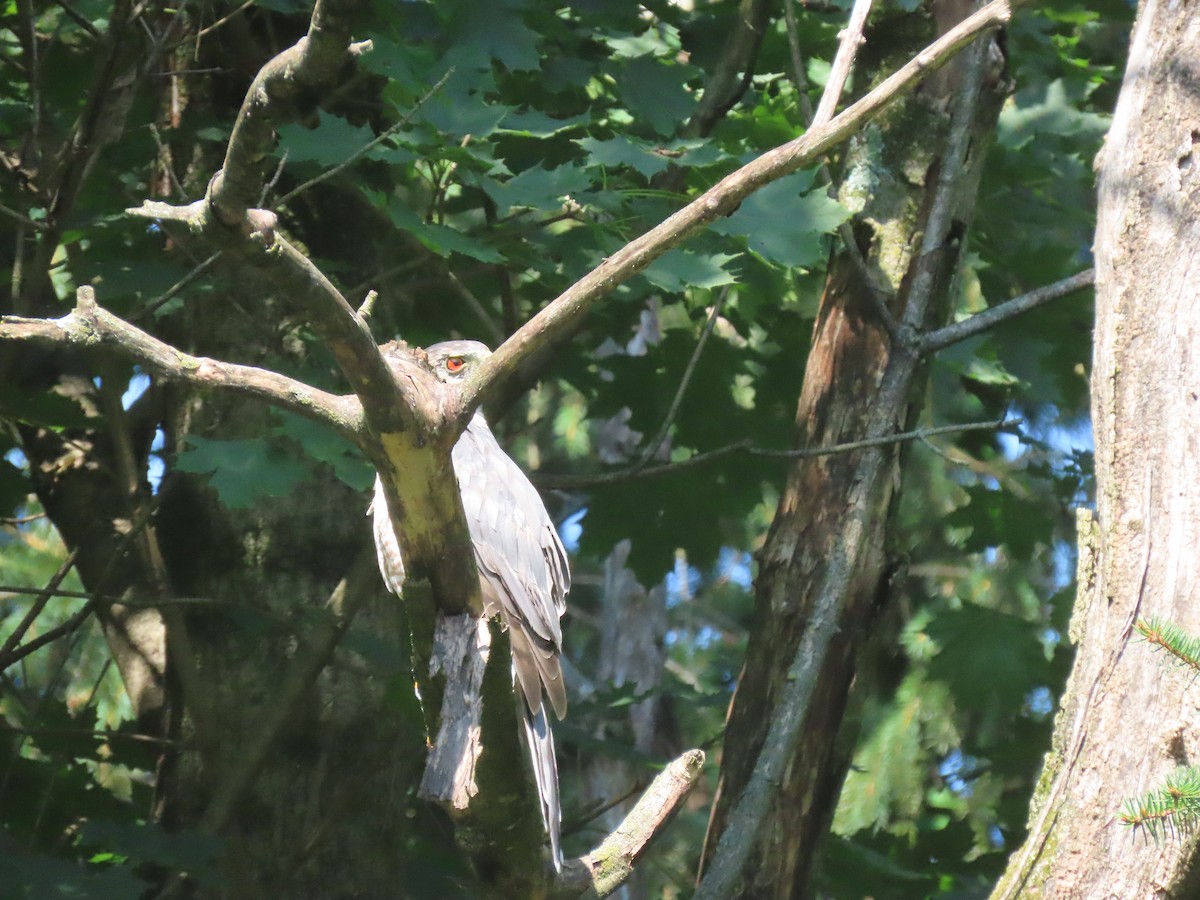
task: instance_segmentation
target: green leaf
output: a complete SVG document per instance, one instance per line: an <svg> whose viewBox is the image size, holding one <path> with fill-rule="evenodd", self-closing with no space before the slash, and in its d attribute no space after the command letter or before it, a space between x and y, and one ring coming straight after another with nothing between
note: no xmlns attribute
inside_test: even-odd
<svg viewBox="0 0 1200 900"><path fill-rule="evenodd" d="M209 439L196 435L189 435L186 440L189 447L178 455L175 464L176 470L201 474L212 473L211 483L223 503L232 509L248 508L261 497L286 495L308 474L304 466L262 441Z"/></svg>
<svg viewBox="0 0 1200 900"><path fill-rule="evenodd" d="M82 427L100 422L98 418L89 418L77 400L64 396L53 390L35 392L10 384L0 386L0 418L50 428Z"/></svg>
<svg viewBox="0 0 1200 900"><path fill-rule="evenodd" d="M468 235L445 226L423 222L410 210L397 203L391 203L388 207L388 212L394 223L400 228L412 234L429 249L438 255L445 257L454 252L484 263L497 263L503 261L503 255L496 250Z"/></svg>
<svg viewBox="0 0 1200 900"><path fill-rule="evenodd" d="M354 126L345 120L322 112L318 128L308 128L295 124L284 125L278 129L281 151L286 153L288 163L313 162L325 167L331 167L344 161L358 152L376 137L375 133L367 126Z"/></svg>
<svg viewBox="0 0 1200 900"><path fill-rule="evenodd" d="M504 214L517 207L553 211L560 210L564 198L582 193L591 187L591 179L583 168L568 163L551 169L535 165L504 181L489 178L480 180L480 186L497 205L499 214Z"/></svg>
<svg viewBox="0 0 1200 900"><path fill-rule="evenodd" d="M656 148L649 144L624 137L617 137L603 141L588 137L574 141L589 154L586 166L618 167L629 166L647 178L664 170L671 164L669 159L655 152Z"/></svg>
<svg viewBox="0 0 1200 900"><path fill-rule="evenodd" d="M333 469L335 476L355 490L364 491L371 487L374 477L374 472L355 447L329 428L299 415L285 412L281 414L282 423L277 432L291 438L300 444L306 454L319 461L329 464Z"/></svg>
<svg viewBox="0 0 1200 900"><path fill-rule="evenodd" d="M823 260L828 251L823 237L849 218L850 212L830 197L822 187L809 191L816 171L803 171L769 184L746 199L738 210L723 221L715 223L712 230L720 234L745 237L750 249L768 261L792 268L808 268Z"/></svg>
<svg viewBox="0 0 1200 900"><path fill-rule="evenodd" d="M668 292L678 292L690 287L709 289L736 282L735 276L724 268L728 263L738 258L739 254L723 254L701 255L675 248L657 259L642 273L650 282Z"/></svg>
<svg viewBox="0 0 1200 900"><path fill-rule="evenodd" d="M645 28L638 34L605 35L600 38L609 49L609 58L638 58L650 55L659 56L673 55L681 50L680 34L678 28L668 23L662 23L661 26Z"/></svg>
<svg viewBox="0 0 1200 900"><path fill-rule="evenodd" d="M687 80L697 73L689 66L665 62L653 56L645 55L626 61L617 68L616 78L622 101L637 122L647 126L660 135L669 136L674 134L678 128L692 113L696 104L695 98L684 86Z"/></svg>
<svg viewBox="0 0 1200 900"><path fill-rule="evenodd" d="M494 59L510 71L523 71L536 70L539 66L538 35L523 22L523 3L501 1L483 4L461 0L455 4L448 27L454 38L454 43L447 55L447 61L451 66L478 67Z"/></svg>
<svg viewBox="0 0 1200 900"><path fill-rule="evenodd" d="M1040 99L1031 100L1029 92L1022 92L1015 103L1008 104L1002 113L997 131L999 143L1008 148L1017 148L1031 141L1040 133L1077 138L1098 137L1106 133L1110 123L1110 117L1081 109L1082 97L1071 95L1062 79L1058 79L1041 88Z"/></svg>

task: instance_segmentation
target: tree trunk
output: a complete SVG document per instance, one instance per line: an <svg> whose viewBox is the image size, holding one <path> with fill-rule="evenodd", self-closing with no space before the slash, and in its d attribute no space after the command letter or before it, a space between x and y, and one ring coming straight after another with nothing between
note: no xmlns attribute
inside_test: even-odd
<svg viewBox="0 0 1200 900"><path fill-rule="evenodd" d="M1140 8L1120 99L1101 159L1096 244L1096 316L1092 400L1096 450L1097 528L1080 528L1080 585L1071 631L1080 646L1058 717L1053 747L1031 807L1028 840L1012 858L994 898L1195 896L1194 836L1179 832L1162 842L1147 840L1117 819L1124 799L1161 785L1165 776L1200 755L1195 712L1195 679L1181 673L1134 632L1136 620L1156 617L1200 634L1200 483L1195 476L1200 462L1200 298L1195 277L1200 217L1200 101L1193 76L1200 25L1193 8L1148 0Z"/></svg>
<svg viewBox="0 0 1200 900"><path fill-rule="evenodd" d="M730 824L731 811L757 768L807 629L812 628L818 594L828 589L834 557L850 559L851 573L837 588L837 627L824 658L812 660L819 670L793 754L773 764L783 769L736 894L747 897L792 897L806 894L820 837L828 830L853 749L854 735L840 732L859 651L885 592L886 520L898 477L898 449L883 450L864 488L864 462L872 451L798 460L792 468L761 558L755 590L757 606L744 668L727 721L719 793L710 825L702 868L714 862L714 842ZM970 150L948 189L942 172L960 164L945 157L955 102L970 69L961 57L851 141L839 199L857 213L855 232L867 267L881 286L893 315L920 330L944 324L953 306L953 289L964 238L972 217L982 164L1005 90L996 77L985 77L979 103L970 110ZM831 261L797 411L797 447L818 447L862 439L884 417L902 429L920 409L926 368L890 340L855 261L844 251ZM900 15L868 37L866 47L878 50L890 29L893 47L874 63L884 72L929 36L916 26L922 16ZM932 209L948 202L950 211L943 242L927 253ZM952 3L933 4L939 35L971 10ZM854 548L845 546L845 535L856 532L855 522L861 523Z"/></svg>

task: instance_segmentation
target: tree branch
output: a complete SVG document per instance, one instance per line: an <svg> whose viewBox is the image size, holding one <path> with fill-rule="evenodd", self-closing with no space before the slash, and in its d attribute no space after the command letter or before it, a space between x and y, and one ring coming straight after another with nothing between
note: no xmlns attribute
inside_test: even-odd
<svg viewBox="0 0 1200 900"><path fill-rule="evenodd" d="M221 390L259 400L328 425L350 441L362 443L361 408L355 397L338 397L271 371L186 354L115 316L97 305L92 287L84 286L78 289L76 307L70 314L54 320L8 316L0 317L0 340L29 343L41 346L83 349L101 347L111 350L164 380L186 383L204 389Z"/></svg>
<svg viewBox="0 0 1200 900"><path fill-rule="evenodd" d="M617 889L631 874L634 866L653 838L657 836L674 815L694 785L703 767L706 754L693 748L669 763L655 779L617 829L604 840L599 847L579 859L568 861L554 893L558 897L574 897L582 895L605 897Z"/></svg>
<svg viewBox="0 0 1200 900"><path fill-rule="evenodd" d="M357 0L317 0L306 36L267 63L252 82L231 135L224 164L210 183L206 198L183 208L148 200L129 214L181 223L214 243L224 253L264 272L280 294L298 302L361 402L364 424L354 438L382 477L395 533L401 535L413 572L429 576L440 608L451 614L482 607L474 558L452 467L446 463L449 451L468 418L457 416L457 392L439 382L418 359L398 348L385 359L366 322L316 266L278 232L275 213L250 207L262 190L265 160L274 145L277 126L294 118L296 101L331 85L356 52L350 42L348 15Z"/></svg>
<svg viewBox="0 0 1200 900"><path fill-rule="evenodd" d="M1013 428L1023 423L1022 418L1004 418L994 421L937 426L820 447L785 450L754 447L748 438L689 458L648 468L637 465L591 475L569 475L537 474L532 478L540 488L553 490L579 490L599 486L677 473L704 465L731 454L740 453L766 458L789 459L815 458L943 435L986 430Z"/></svg>
<svg viewBox="0 0 1200 900"><path fill-rule="evenodd" d="M859 47L863 42L863 31L872 5L871 0L856 0L847 25L841 34L839 47L830 71L823 94L811 123L812 127L823 125L832 118L851 70L855 56Z"/></svg>
<svg viewBox="0 0 1200 900"><path fill-rule="evenodd" d="M37 637L0 655L0 672L52 642L73 632L81 626L93 613L96 607L96 601L90 600L65 621L43 633Z"/></svg>
<svg viewBox="0 0 1200 900"><path fill-rule="evenodd" d="M354 0L316 0L307 35L263 66L248 90L229 140L223 165L211 182L208 193L216 218L227 228L238 229L261 192L264 171L263 164L275 146L277 126L294 118L294 106L304 92L321 92L331 85L347 61L350 44L349 15L355 4Z"/></svg>
<svg viewBox="0 0 1200 900"><path fill-rule="evenodd" d="M945 326L923 336L918 345L919 352L924 355L932 354L988 330L1009 319L1025 313L1053 300L1069 295L1094 284L1095 270L1090 268L1051 284L1034 290L969 317L962 321Z"/></svg>
<svg viewBox="0 0 1200 900"><path fill-rule="evenodd" d="M811 163L849 136L916 84L923 76L947 63L955 54L981 34L1008 23L1014 7L1025 0L994 0L925 48L871 92L824 125L817 126L795 140L767 152L726 177L688 205L619 250L568 289L511 336L482 366L463 388L458 398L457 416L465 422L482 400L503 390L499 382L513 375L518 366L554 335L569 329L590 307L690 235L723 216L731 214L746 197L763 186Z"/></svg>
<svg viewBox="0 0 1200 900"><path fill-rule="evenodd" d="M672 425L678 412L706 343L719 317L721 308L731 289L728 285L717 297L712 307L688 362L665 418L656 435L647 445L636 467L644 468L657 453L667 440Z"/></svg>
<svg viewBox="0 0 1200 900"><path fill-rule="evenodd" d="M241 229L236 231L222 227L212 214L213 205L206 199L181 207L157 201L147 201L126 213L160 221L180 223L212 240L224 253L263 271L281 294L299 302L337 361L349 383L362 402L372 429L377 433L405 431L415 426L418 404L397 402L392 371L385 363L366 324L324 274L276 230L276 214L263 210L247 210ZM361 435L355 439L363 446Z"/></svg>
<svg viewBox="0 0 1200 900"><path fill-rule="evenodd" d="M842 629L841 608L862 565L866 535L876 511L872 508L880 486L890 473L890 457L875 446L862 453L851 479L841 526L830 542L831 549L805 627L788 668L767 732L749 779L729 811L713 857L694 895L697 900L723 900L735 893L774 796L785 779L801 728L807 717L834 637ZM942 246L951 215L950 192L964 169L970 129L979 98L987 47L982 43L974 48L961 85L953 101L950 132L918 262L901 328L913 332L925 320L934 285L931 262ZM907 407L908 396L919 361L912 352L892 352L867 422L867 440L884 436ZM978 17L978 13L947 33L947 38Z"/></svg>
<svg viewBox="0 0 1200 900"><path fill-rule="evenodd" d="M740 0L734 15L734 24L711 76L706 82L699 104L682 132L685 137L706 136L710 134L714 126L739 100L751 83L755 64L767 24L770 5L766 0Z"/></svg>
<svg viewBox="0 0 1200 900"><path fill-rule="evenodd" d="M0 648L0 671L12 663L6 662L13 650L17 646L41 613L50 599L58 594L59 587L74 566L77 551L72 550L45 586L40 591L34 591L37 595L30 608L17 626L7 637Z"/></svg>

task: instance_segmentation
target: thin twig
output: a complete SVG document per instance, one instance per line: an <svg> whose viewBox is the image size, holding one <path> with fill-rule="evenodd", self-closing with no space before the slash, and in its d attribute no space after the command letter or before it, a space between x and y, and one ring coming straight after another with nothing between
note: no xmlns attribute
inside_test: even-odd
<svg viewBox="0 0 1200 900"><path fill-rule="evenodd" d="M839 102L845 83L849 76L857 50L863 41L863 32L871 7L871 0L856 0L847 25L841 35L840 44L829 74L823 94L812 122L812 126L820 126L831 120Z"/></svg>
<svg viewBox="0 0 1200 900"><path fill-rule="evenodd" d="M412 258L382 271L354 285L346 292L354 297L368 291L374 286L381 286L387 281L397 276L418 268L426 264L428 260L424 258Z"/></svg>
<svg viewBox="0 0 1200 900"><path fill-rule="evenodd" d="M56 0L57 4L75 23L88 32L91 37L96 38L101 37L100 33L90 21L76 9L64 0Z"/></svg>
<svg viewBox="0 0 1200 900"><path fill-rule="evenodd" d="M483 303L459 278L453 271L446 267L445 272L447 281L454 291L474 314L485 330L493 346L497 346L504 340L505 334L500 325L496 322Z"/></svg>
<svg viewBox="0 0 1200 900"><path fill-rule="evenodd" d="M418 110L441 89L454 72L454 67L450 67L447 71L414 105L400 120L388 128L375 138L365 144L341 162L300 185L280 198L275 205L277 209L285 206L299 195L345 170L377 146L387 140L409 123Z"/></svg>
<svg viewBox="0 0 1200 900"><path fill-rule="evenodd" d="M0 595L35 595L47 592L53 597L77 599L95 599L101 601L115 603L134 608L155 608L166 605L185 606L227 606L243 609L245 605L240 601L201 597L185 597L175 596L161 600L151 599L143 600L101 593L63 589L32 588L12 585L0 585Z"/></svg>
<svg viewBox="0 0 1200 900"><path fill-rule="evenodd" d="M282 176L285 170L288 157L288 153L286 149L281 154L271 178L266 181L261 190L259 196L258 203L260 207L264 206L268 197Z"/></svg>
<svg viewBox="0 0 1200 900"><path fill-rule="evenodd" d="M668 438L671 427L678 412L706 343L713 330L723 304L732 287L727 285L718 295L712 307L687 364L670 406L662 424L654 439L648 443L636 467L644 468L659 451Z"/></svg>
<svg viewBox="0 0 1200 900"><path fill-rule="evenodd" d="M75 631L89 618L96 608L97 604L96 600L89 600L84 606L65 621L35 638L5 653L0 653L0 670L5 669L52 642Z"/></svg>
<svg viewBox="0 0 1200 900"><path fill-rule="evenodd" d="M186 199L187 193L174 170L173 163L173 156L168 145L163 141L159 130L156 124L152 122L148 126L158 152L158 157L177 196L181 199ZM165 73L173 76L179 73Z"/></svg>
<svg viewBox="0 0 1200 900"><path fill-rule="evenodd" d="M917 345L921 354L932 354L988 330L1009 319L1034 309L1051 301L1074 293L1094 283L1095 271L1090 268L1051 284L1041 287L960 321L940 328L923 336Z"/></svg>
<svg viewBox="0 0 1200 900"><path fill-rule="evenodd" d="M12 517L0 517L0 525L15 526L25 525L38 520L46 519L48 515L44 512L24 516Z"/></svg>
<svg viewBox="0 0 1200 900"><path fill-rule="evenodd" d="M36 598L20 622L0 647L0 662L7 658L11 652L20 642L44 609L50 599L54 596L62 582L74 567L77 551L73 549L61 564L44 588L37 592ZM6 665L0 665L0 668L6 668Z"/></svg>
<svg viewBox="0 0 1200 900"><path fill-rule="evenodd" d="M748 438L681 460L650 467L629 466L618 470L590 475L562 475L535 473L531 478L540 488L548 490L574 490L672 474L705 465L732 454L743 453L764 458L783 459L802 459L815 458L949 434L1014 428L1024 423L1022 418L1004 418L998 420L931 427L821 447L786 450L755 447Z"/></svg>
<svg viewBox="0 0 1200 900"><path fill-rule="evenodd" d="M627 791L597 806L587 810L573 821L563 823L562 832L563 837L571 836L580 831L588 824L598 819L609 811L621 805L645 789L646 785L638 780Z"/></svg>
<svg viewBox="0 0 1200 900"><path fill-rule="evenodd" d="M220 28L236 16L253 5L256 0L246 0L242 5L196 33L195 38L197 41L207 35Z"/></svg>
<svg viewBox="0 0 1200 900"><path fill-rule="evenodd" d="M128 321L135 322L153 314L182 291L197 281L210 271L221 257L221 251L217 251L193 268L190 272L160 295L146 304L142 309L135 312L128 317Z"/></svg>
<svg viewBox="0 0 1200 900"><path fill-rule="evenodd" d="M748 451L753 455L772 458L812 458L842 453L914 440L922 440L941 435L976 431L997 430L1018 427L1024 420L1020 418L1002 417L993 421L940 426L914 430L876 438L871 438L820 448L804 448L796 450L776 450L752 448Z"/></svg>
<svg viewBox="0 0 1200 900"><path fill-rule="evenodd" d="M94 737L105 741L123 740L159 746L178 748L184 745L182 741L156 737L148 735L109 730L97 730L78 728L31 728L17 727L5 722L0 722L0 734L8 733L35 737L39 735L58 736L73 736Z"/></svg>
<svg viewBox="0 0 1200 900"><path fill-rule="evenodd" d="M45 222L36 221L0 202L0 213L33 230L43 230L47 227Z"/></svg>
<svg viewBox="0 0 1200 900"><path fill-rule="evenodd" d="M792 66L792 76L806 121L811 124L813 117L813 108L807 94L809 83L806 75L802 52L800 46L794 0L784 0L784 8L789 49Z"/></svg>

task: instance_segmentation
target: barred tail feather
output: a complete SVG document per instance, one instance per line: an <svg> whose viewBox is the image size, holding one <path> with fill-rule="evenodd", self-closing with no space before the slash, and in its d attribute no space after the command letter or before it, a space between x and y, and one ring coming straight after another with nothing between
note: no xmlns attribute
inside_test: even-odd
<svg viewBox="0 0 1200 900"><path fill-rule="evenodd" d="M556 871L562 872L563 858L560 841L561 825L561 809L558 774L553 736L544 705L534 714L526 705L522 703L524 731L529 750L544 823L549 837L553 861Z"/></svg>

